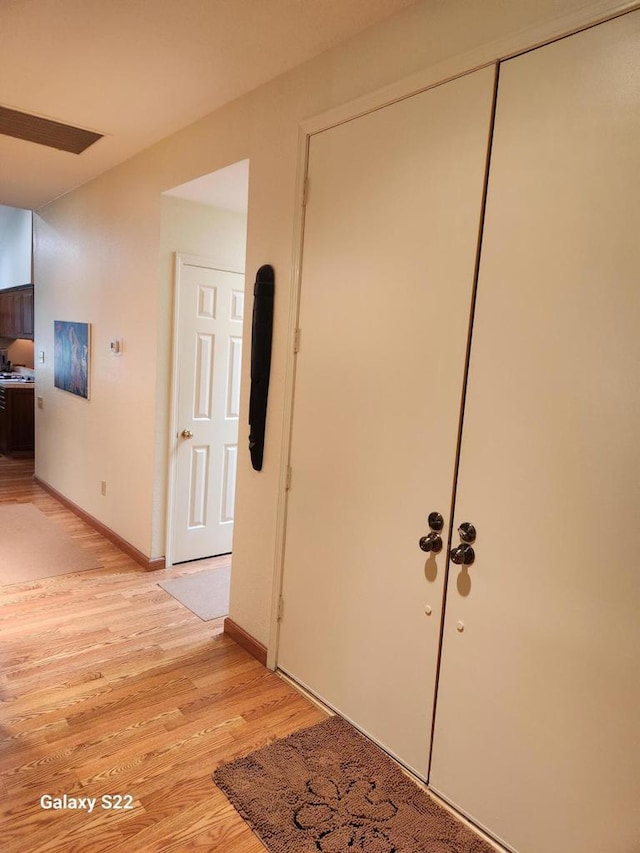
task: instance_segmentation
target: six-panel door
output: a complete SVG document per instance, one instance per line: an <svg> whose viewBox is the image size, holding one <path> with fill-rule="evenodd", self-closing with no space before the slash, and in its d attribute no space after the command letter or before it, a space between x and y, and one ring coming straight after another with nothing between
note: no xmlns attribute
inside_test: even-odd
<svg viewBox="0 0 640 853"><path fill-rule="evenodd" d="M178 428L172 444L176 458L172 561L178 562L231 552L232 545L236 476L244 298L244 278L241 274L205 266L203 263L181 263L180 271L178 349Z"/></svg>

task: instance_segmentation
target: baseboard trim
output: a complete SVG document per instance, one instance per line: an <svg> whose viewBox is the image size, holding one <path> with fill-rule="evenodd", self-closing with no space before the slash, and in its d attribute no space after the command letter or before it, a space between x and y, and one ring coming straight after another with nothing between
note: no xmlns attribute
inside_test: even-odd
<svg viewBox="0 0 640 853"><path fill-rule="evenodd" d="M41 478L34 474L33 478L36 483L72 512L100 533L105 538L113 543L147 571L153 571L165 568L165 557L149 558L135 547L73 502Z"/></svg>
<svg viewBox="0 0 640 853"><path fill-rule="evenodd" d="M224 634L233 640L261 663L266 666L267 658L267 648L261 643L254 638L232 620L231 618L227 617L224 622Z"/></svg>

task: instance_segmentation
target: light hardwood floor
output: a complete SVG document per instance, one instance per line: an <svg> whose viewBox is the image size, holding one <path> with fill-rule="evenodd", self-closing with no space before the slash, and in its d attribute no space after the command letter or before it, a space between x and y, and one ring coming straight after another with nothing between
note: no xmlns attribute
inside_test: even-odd
<svg viewBox="0 0 640 853"><path fill-rule="evenodd" d="M101 569L0 588L0 849L6 853L135 853L203 850L219 853L260 853L265 849L210 779L212 770L219 764L324 718L324 714L222 634L222 619L205 623L157 586L159 580L204 568L203 562L152 573L144 572L127 556L37 486L32 479L32 462L0 459L0 502L31 501L102 562ZM93 812L42 810L39 799L45 794L98 799ZM100 807L103 794L132 796L132 810L108 810Z"/></svg>

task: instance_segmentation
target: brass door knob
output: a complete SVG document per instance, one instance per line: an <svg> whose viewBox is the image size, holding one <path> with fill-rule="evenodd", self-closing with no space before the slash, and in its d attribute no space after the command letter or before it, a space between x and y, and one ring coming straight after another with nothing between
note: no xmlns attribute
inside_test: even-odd
<svg viewBox="0 0 640 853"><path fill-rule="evenodd" d="M184 429L181 433L181 436L186 439L190 439L194 436L192 431L188 429Z"/></svg>

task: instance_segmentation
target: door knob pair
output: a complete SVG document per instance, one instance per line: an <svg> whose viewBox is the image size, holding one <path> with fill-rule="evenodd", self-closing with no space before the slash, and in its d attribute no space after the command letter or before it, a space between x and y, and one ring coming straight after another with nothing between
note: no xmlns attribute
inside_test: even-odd
<svg viewBox="0 0 640 853"><path fill-rule="evenodd" d="M436 511L429 514L427 522L431 532L427 535L422 537L419 541L419 546L423 551L428 552L438 553L442 550L443 544L440 534L444 525L444 521L442 515Z"/></svg>
<svg viewBox="0 0 640 853"><path fill-rule="evenodd" d="M461 544L451 550L450 555L453 562L458 565L471 565L475 559L475 552L472 545L476 537L476 531L474 525L468 522L464 522L459 526L458 531L461 540Z"/></svg>
<svg viewBox="0 0 640 853"><path fill-rule="evenodd" d="M461 540L461 544L451 549L450 554L451 560L458 565L471 565L475 559L475 552L472 545L476 537L476 530L473 524L465 522L459 526L458 531ZM422 551L438 553L442 550L443 544L440 534L445 524L442 515L437 512L431 512L427 520L431 532L419 540L419 546Z"/></svg>

